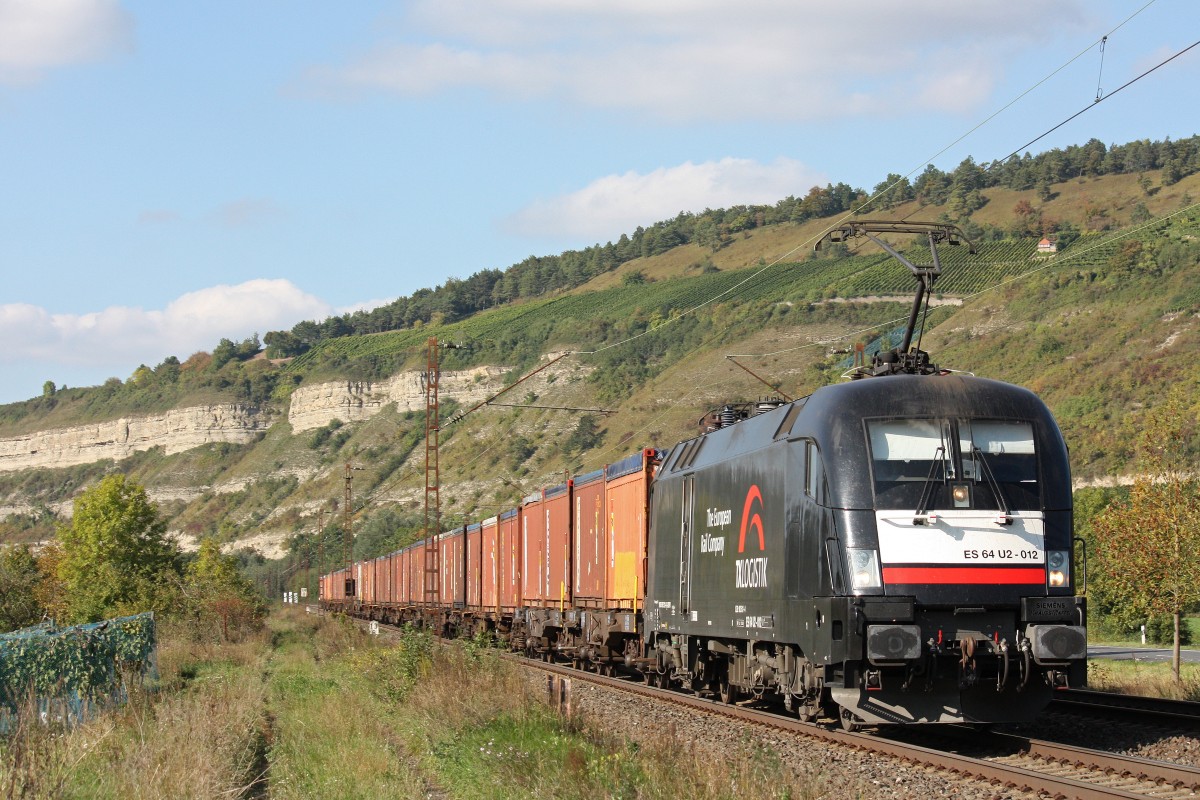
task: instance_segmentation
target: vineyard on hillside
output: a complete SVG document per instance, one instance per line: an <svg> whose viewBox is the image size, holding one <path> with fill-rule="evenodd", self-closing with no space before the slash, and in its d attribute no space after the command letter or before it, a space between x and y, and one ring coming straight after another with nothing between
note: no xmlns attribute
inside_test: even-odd
<svg viewBox="0 0 1200 800"><path fill-rule="evenodd" d="M641 332L675 316L703 306L728 303L786 303L804 305L835 297L845 298L882 296L904 299L914 290L914 278L887 254L877 254L781 263L643 283L635 282L598 291L572 294L497 308L436 329L438 338L457 343L476 343L479 356L513 353L519 342L537 341L553 346L585 348L607 344L633 332ZM419 355L433 328L417 328L363 336L348 336L326 341L291 362L287 371L303 375L358 365L377 375ZM973 293L1043 265L1034 255L1036 243L1033 239L984 243L975 257L962 248L941 248L944 274L936 289L945 294ZM928 262L929 254L924 248L914 248L905 255L916 263Z"/></svg>

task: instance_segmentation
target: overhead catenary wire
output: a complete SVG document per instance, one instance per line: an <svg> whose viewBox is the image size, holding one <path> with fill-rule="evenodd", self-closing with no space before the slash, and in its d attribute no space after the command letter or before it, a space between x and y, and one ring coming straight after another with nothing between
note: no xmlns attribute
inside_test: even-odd
<svg viewBox="0 0 1200 800"><path fill-rule="evenodd" d="M846 212L819 233L811 237L782 253L753 273L737 283L703 302L689 308L646 330L634 335L589 351L578 351L562 355L590 356L618 347L658 331L666 325L700 310L734 293L803 248L807 247L846 220L870 207L882 196L893 189L900 182L899 180L873 194L857 207ZM1127 17L1098 40L1081 51L954 140L906 174L902 180L910 176L942 155L993 120L1099 44L1101 51L1103 64L1103 49L1107 38L1155 3L1157 0L1150 0ZM1103 98L1110 97L1196 46L1197 42L1162 62ZM821 345L815 343L793 348L789 348L765 354L741 354L736 357L755 358L790 352ZM830 341L843 340L852 336L871 331L904 320L900 317L895 321L873 326L855 331L840 337L833 337ZM1013 155L1066 124L1083 112L1081 111L1061 123L1017 150ZM1002 285L1046 268L1045 266L987 288L968 297L973 297ZM466 464L473 463L497 445L493 444L469 460ZM386 482L388 488L410 476L406 474ZM449 423L451 424L466 415L461 414ZM370 493L374 496L382 486ZM742 369L746 369L743 365L733 362ZM1086 250L1071 256L1082 255ZM695 390L684 396L689 397ZM1061 258L1053 263L1061 263ZM505 405L496 403L489 403L493 405ZM1098 95L1096 102L1101 101Z"/></svg>
<svg viewBox="0 0 1200 800"><path fill-rule="evenodd" d="M1085 248L1049 258L1041 265L1015 276L1009 277L971 293L958 297L964 303L977 297L1051 268L1058 267L1098 249L1105 247L1189 212L1200 210L1200 201L1168 214L1158 217ZM897 317L892 319L846 333L840 336L832 336L819 342L815 342L763 353L752 353L733 354L737 358L765 358L817 347L822 347L833 341L844 341L852 337L894 326L906 320L906 317Z"/></svg>
<svg viewBox="0 0 1200 800"><path fill-rule="evenodd" d="M1123 90L1188 52L1200 44L1200 39L1190 45L1167 58L1124 84L1115 90L1102 97L1097 97L1094 101L1047 130L1001 159L992 163L1002 163L1006 161L1093 108L1100 103L1108 100Z"/></svg>
<svg viewBox="0 0 1200 800"><path fill-rule="evenodd" d="M584 356L595 355L635 341L658 331L664 327L699 311L740 289L800 250L806 248L855 215L871 207L877 199L893 189L902 180L907 179L983 127L1080 58L1154 4L1158 0L1149 0L1105 34L1011 100L915 167L897 181L876 192L856 208L847 211L819 232L779 255L739 282L705 301L672 316L656 325L641 332L592 350L577 350L575 355Z"/></svg>

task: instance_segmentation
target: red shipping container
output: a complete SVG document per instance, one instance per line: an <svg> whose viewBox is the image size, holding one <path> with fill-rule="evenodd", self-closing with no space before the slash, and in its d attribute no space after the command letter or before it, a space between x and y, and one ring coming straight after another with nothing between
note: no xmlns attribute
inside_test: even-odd
<svg viewBox="0 0 1200 800"><path fill-rule="evenodd" d="M646 567L648 493L653 468L655 451L651 449L633 455L606 467L605 505L608 516L607 546L608 556L605 596L605 608L639 610L644 600Z"/></svg>
<svg viewBox="0 0 1200 800"><path fill-rule="evenodd" d="M391 588L390 601L390 605L397 605L401 603L402 582L401 572L402 556L402 551L396 551L390 555L388 564L389 580Z"/></svg>
<svg viewBox="0 0 1200 800"><path fill-rule="evenodd" d="M499 527L500 544L499 553L499 596L498 601L502 611L512 612L520 605L522 584L521 561L523 551L521 531L521 516L519 510L514 509L500 514Z"/></svg>
<svg viewBox="0 0 1200 800"><path fill-rule="evenodd" d="M346 585L350 580L351 574L348 567L344 567L333 573L333 580L332 595L335 600L343 601L347 600Z"/></svg>
<svg viewBox="0 0 1200 800"><path fill-rule="evenodd" d="M399 600L400 605L407 606L412 604L411 591L411 583L410 564L412 547L411 546L401 551L399 555L397 569L398 569L400 585Z"/></svg>
<svg viewBox="0 0 1200 800"><path fill-rule="evenodd" d="M390 606L394 606L398 600L398 588L397 575L395 566L400 554L396 551L385 556L384 561L384 568L386 572L386 584L387 590L383 601Z"/></svg>
<svg viewBox="0 0 1200 800"><path fill-rule="evenodd" d="M426 602L425 591L425 580L424 571L425 565L424 540L415 544L409 551L409 570L410 600L413 605L421 605Z"/></svg>
<svg viewBox="0 0 1200 800"><path fill-rule="evenodd" d="M546 545L545 522L541 492L525 497L520 510L520 531L522 540L521 573L521 605L525 607L541 607L546 594Z"/></svg>
<svg viewBox="0 0 1200 800"><path fill-rule="evenodd" d="M359 597L362 602L367 604L374 603L375 599L375 560L365 561L356 562L356 566L360 579Z"/></svg>
<svg viewBox="0 0 1200 800"><path fill-rule="evenodd" d="M546 560L543 605L550 607L564 607L571 604L572 595L570 581L571 573L571 523L572 519L571 486L569 482L563 485L546 489L543 495L543 504Z"/></svg>
<svg viewBox="0 0 1200 800"><path fill-rule="evenodd" d="M465 555L465 528L458 528L441 534L439 538L439 554L440 590L439 605L460 608L465 605L465 581L464 577Z"/></svg>
<svg viewBox="0 0 1200 800"><path fill-rule="evenodd" d="M572 533L574 540L572 556L572 588L575 604L584 607L602 607L605 594L605 577L607 561L605 542L606 521L604 470L599 470L577 477L573 482L572 494L573 514Z"/></svg>
<svg viewBox="0 0 1200 800"><path fill-rule="evenodd" d="M480 607L485 611L499 610L499 570L500 562L499 517L493 517L481 523L480 568Z"/></svg>
<svg viewBox="0 0 1200 800"><path fill-rule="evenodd" d="M401 601L401 574L400 570L401 558L401 551L396 551L388 556L388 571L390 591L388 601L390 605L398 605Z"/></svg>
<svg viewBox="0 0 1200 800"><path fill-rule="evenodd" d="M483 573L482 556L482 545L483 539L481 523L474 523L467 526L466 533L465 559L466 601L467 608L477 610L481 608L481 597Z"/></svg>

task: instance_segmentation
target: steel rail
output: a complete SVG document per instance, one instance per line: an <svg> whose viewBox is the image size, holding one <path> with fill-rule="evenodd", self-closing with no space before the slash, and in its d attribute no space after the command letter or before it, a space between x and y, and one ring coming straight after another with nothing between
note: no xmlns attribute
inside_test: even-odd
<svg viewBox="0 0 1200 800"><path fill-rule="evenodd" d="M1048 709L1052 711L1121 717L1141 717L1150 722L1161 724L1172 724L1191 728L1200 727L1200 702L1118 694L1079 689L1057 691Z"/></svg>
<svg viewBox="0 0 1200 800"><path fill-rule="evenodd" d="M985 782L1012 790L1068 800L1127 800L1200 796L1200 769L1181 765L1087 749L993 731L981 738L1003 744L1004 752L981 758L868 733L848 732L801 721L766 711L639 683L628 677L612 677L550 662L530 659L511 652L500 655L531 669L677 705L678 706L840 746L891 757L919 766L937 769L966 780ZM397 636L401 629L379 622L379 632ZM1119 782L1143 784L1138 788L1110 785ZM1086 778L1086 772L1104 777L1093 780ZM1046 766L1032 769L1031 762Z"/></svg>
<svg viewBox="0 0 1200 800"><path fill-rule="evenodd" d="M626 679L605 676L568 667L514 656L517 661L530 668L676 704L681 706L843 746L900 759L918 766L936 768L964 778L996 784L1012 790L1080 800L1111 800L1169 796L1162 791L1165 785L1184 791L1188 797L1200 786L1200 769L1066 746L1042 741L1002 735L1018 753L1048 764L1050 769L1068 768L1130 777L1153 785L1144 791L1102 785L1079 778L984 758L979 758L880 737L867 733L852 733L787 718L768 712L645 685Z"/></svg>

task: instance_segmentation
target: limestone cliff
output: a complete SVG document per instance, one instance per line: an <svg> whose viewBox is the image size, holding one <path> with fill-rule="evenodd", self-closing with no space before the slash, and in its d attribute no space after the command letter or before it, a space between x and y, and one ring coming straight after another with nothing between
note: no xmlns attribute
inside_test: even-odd
<svg viewBox="0 0 1200 800"><path fill-rule="evenodd" d="M390 403L396 403L398 412L424 411L426 399L422 372L408 371L379 382L363 382L341 381L298 387L292 394L288 417L294 433L321 427L335 418L345 422L354 422L369 419ZM450 399L457 401L461 406L480 402L503 388L503 375L508 371L505 367L482 366L462 371L442 371L439 384L439 397L442 401Z"/></svg>
<svg viewBox="0 0 1200 800"><path fill-rule="evenodd" d="M247 443L264 431L276 420L273 415L257 406L245 404L219 404L170 410L164 413L36 432L0 440L0 471L74 466L106 459L120 460L136 452L162 445L167 454L177 453L201 445L220 442Z"/></svg>
<svg viewBox="0 0 1200 800"><path fill-rule="evenodd" d="M118 460L160 445L168 455L215 442L247 443L279 420L270 410L247 404L221 404L177 409L158 414L41 431L0 440L0 472L42 468L66 467L109 459ZM400 412L425 410L425 387L421 372L411 370L377 382L336 381L297 388L291 398L287 419L295 433L322 427L334 418L349 423L368 419L393 402ZM483 366L465 370L441 372L439 397L468 407L502 390L507 367ZM527 383L528 390L545 390L547 376L539 375Z"/></svg>

